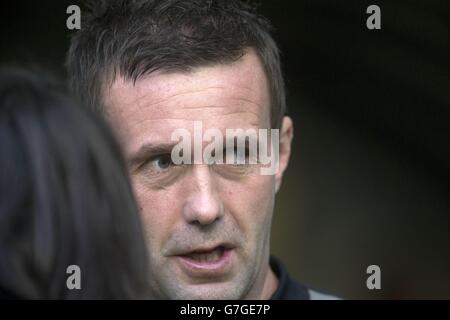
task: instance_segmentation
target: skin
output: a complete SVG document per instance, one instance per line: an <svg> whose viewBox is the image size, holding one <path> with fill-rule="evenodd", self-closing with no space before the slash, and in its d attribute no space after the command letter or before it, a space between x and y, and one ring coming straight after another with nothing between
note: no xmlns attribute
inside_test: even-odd
<svg viewBox="0 0 450 320"><path fill-rule="evenodd" d="M280 148L279 169L275 175L261 175L258 165L167 165L167 158L176 142L171 140L171 134L175 129L184 128L193 133L193 121L202 121L204 131L209 128L218 128L225 134L225 128L270 128L269 88L259 57L250 49L240 60L227 64L218 64L199 68L187 73L171 73L157 72L140 79L135 83L118 76L110 87L103 89L103 99L107 109L107 115L122 145L128 164L133 187L140 209L148 243L150 264L151 282L155 297L166 299L269 299L277 287L278 281L269 266L270 234L275 195L278 190L289 159L293 129L291 119L284 116L280 133ZM188 270L180 264L179 255L193 250L210 248L225 244L230 247L229 263L225 269L219 272L200 270Z"/></svg>

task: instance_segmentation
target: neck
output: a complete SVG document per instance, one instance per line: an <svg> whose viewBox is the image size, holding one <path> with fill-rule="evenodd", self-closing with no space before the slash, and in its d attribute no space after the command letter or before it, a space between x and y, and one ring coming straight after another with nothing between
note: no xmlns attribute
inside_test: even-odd
<svg viewBox="0 0 450 320"><path fill-rule="evenodd" d="M278 286L278 279L272 270L270 266L269 265L267 274L264 282L263 287L261 294L261 298L262 300L266 300L270 299L273 294L276 290Z"/></svg>
<svg viewBox="0 0 450 320"><path fill-rule="evenodd" d="M278 279L268 263L261 272L264 276L260 278L260 280L256 282L254 286L247 296L243 299L260 300L269 300L274 293L278 287Z"/></svg>

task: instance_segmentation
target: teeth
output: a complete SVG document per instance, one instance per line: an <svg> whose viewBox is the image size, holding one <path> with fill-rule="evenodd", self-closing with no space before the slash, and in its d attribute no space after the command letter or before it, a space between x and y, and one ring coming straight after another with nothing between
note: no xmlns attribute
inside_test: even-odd
<svg viewBox="0 0 450 320"><path fill-rule="evenodd" d="M212 262L217 260L222 256L223 252L223 248L219 248L207 253L193 253L189 255L190 258L198 262Z"/></svg>

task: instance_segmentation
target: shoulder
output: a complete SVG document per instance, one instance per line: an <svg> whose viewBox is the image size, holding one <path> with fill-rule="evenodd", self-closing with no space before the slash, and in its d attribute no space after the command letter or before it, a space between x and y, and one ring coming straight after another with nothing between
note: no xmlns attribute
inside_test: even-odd
<svg viewBox="0 0 450 320"><path fill-rule="evenodd" d="M332 295L322 293L322 292L317 291L310 289L308 289L309 297L310 300L342 300L342 299Z"/></svg>
<svg viewBox="0 0 450 320"><path fill-rule="evenodd" d="M279 283L277 289L270 299L275 300L341 300L334 296L327 294L314 290L308 288L302 284L291 278L286 268L282 262L278 259L274 257L270 257L270 267L277 277Z"/></svg>

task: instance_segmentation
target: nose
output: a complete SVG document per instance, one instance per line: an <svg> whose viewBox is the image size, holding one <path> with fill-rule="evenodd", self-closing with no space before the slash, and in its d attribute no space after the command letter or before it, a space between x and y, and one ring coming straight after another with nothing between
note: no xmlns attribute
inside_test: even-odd
<svg viewBox="0 0 450 320"><path fill-rule="evenodd" d="M223 216L223 206L215 186L214 179L208 165L193 165L190 180L189 188L191 188L191 190L183 208L183 216L188 223L197 223L205 226L213 223Z"/></svg>

